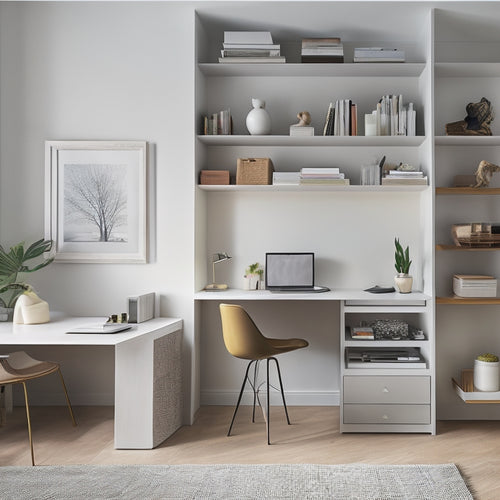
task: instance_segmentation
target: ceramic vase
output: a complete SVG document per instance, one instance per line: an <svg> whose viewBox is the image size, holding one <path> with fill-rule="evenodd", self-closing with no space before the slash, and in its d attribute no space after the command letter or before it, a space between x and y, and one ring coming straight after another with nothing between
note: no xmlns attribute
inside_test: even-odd
<svg viewBox="0 0 500 500"><path fill-rule="evenodd" d="M37 324L48 323L50 320L50 315L48 303L39 298L35 292L31 291L26 291L17 299L14 310L13 321L16 324Z"/></svg>
<svg viewBox="0 0 500 500"><path fill-rule="evenodd" d="M500 361L492 362L482 361L476 359L474 363L474 385L477 390L482 391L500 391Z"/></svg>
<svg viewBox="0 0 500 500"><path fill-rule="evenodd" d="M253 98L252 103L253 109L251 109L247 116L246 121L246 126L248 130L251 135L265 135L270 134L271 130L271 119L268 113L265 108L265 101L258 99Z"/></svg>
<svg viewBox="0 0 500 500"><path fill-rule="evenodd" d="M399 273L395 276L394 281L397 288L400 293L411 293L413 280L412 276L403 273Z"/></svg>

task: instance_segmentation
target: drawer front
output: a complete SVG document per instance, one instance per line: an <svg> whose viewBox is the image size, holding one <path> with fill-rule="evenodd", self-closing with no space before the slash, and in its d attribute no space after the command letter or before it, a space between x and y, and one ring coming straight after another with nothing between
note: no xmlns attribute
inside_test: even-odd
<svg viewBox="0 0 500 500"><path fill-rule="evenodd" d="M343 408L343 421L347 424L430 424L430 405L393 405L371 404L367 405L363 404L345 404Z"/></svg>
<svg viewBox="0 0 500 500"><path fill-rule="evenodd" d="M430 404L430 377L426 376L344 376L343 399L344 403L386 403L409 404Z"/></svg>

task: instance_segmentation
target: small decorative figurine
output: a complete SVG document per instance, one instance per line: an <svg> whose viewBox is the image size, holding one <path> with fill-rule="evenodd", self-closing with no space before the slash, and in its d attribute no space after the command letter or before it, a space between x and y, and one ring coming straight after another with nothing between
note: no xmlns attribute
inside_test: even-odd
<svg viewBox="0 0 500 500"><path fill-rule="evenodd" d="M311 116L309 112L307 111L302 111L297 114L297 117L300 121L296 124L293 125L299 127L309 126L311 122Z"/></svg>
<svg viewBox="0 0 500 500"><path fill-rule="evenodd" d="M490 125L494 118L491 104L489 100L484 97L477 103L469 103L466 107L467 115L464 120L455 122L448 123L445 127L446 131L446 135L492 135Z"/></svg>
<svg viewBox="0 0 500 500"><path fill-rule="evenodd" d="M500 171L500 167L492 163L485 160L482 160L479 164L477 169L475 173L476 177L476 182L470 187L488 187L492 177L493 173Z"/></svg>
<svg viewBox="0 0 500 500"><path fill-rule="evenodd" d="M300 111L297 115L299 122L290 126L290 136L314 136L314 127L310 125L311 123L311 114L307 111Z"/></svg>

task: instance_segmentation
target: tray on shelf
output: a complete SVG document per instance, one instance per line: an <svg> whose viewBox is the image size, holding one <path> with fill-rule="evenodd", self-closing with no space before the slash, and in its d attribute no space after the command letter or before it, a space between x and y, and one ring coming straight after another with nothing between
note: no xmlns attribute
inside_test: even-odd
<svg viewBox="0 0 500 500"><path fill-rule="evenodd" d="M457 382L453 377L452 380L457 394L464 402L473 404L496 403L500 403L500 391L488 392L477 391L474 389L473 378L473 369L463 369L461 373L460 382Z"/></svg>

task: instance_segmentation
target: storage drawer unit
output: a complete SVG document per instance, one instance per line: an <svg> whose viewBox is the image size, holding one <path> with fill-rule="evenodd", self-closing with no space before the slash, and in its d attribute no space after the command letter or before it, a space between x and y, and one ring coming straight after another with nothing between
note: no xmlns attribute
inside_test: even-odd
<svg viewBox="0 0 500 500"><path fill-rule="evenodd" d="M375 403L390 404L430 404L430 377L426 376L344 376L343 399L344 403Z"/></svg>

